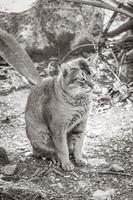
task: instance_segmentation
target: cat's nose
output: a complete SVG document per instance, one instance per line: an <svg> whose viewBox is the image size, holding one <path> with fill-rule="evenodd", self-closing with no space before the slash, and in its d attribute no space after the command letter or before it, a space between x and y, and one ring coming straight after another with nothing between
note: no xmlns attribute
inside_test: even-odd
<svg viewBox="0 0 133 200"><path fill-rule="evenodd" d="M91 76L87 77L87 83L89 87L93 89L94 88L94 84L91 77L89 77Z"/></svg>
<svg viewBox="0 0 133 200"><path fill-rule="evenodd" d="M93 90L94 87L94 83L93 85L92 81L88 80L88 86L92 88Z"/></svg>

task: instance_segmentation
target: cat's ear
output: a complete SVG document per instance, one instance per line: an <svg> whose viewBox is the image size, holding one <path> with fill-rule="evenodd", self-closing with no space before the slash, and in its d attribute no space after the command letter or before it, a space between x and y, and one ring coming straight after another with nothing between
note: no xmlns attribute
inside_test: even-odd
<svg viewBox="0 0 133 200"><path fill-rule="evenodd" d="M87 72L87 74L91 75L91 72L89 68L89 63L86 61L87 60L82 58L78 60L78 64L81 69Z"/></svg>
<svg viewBox="0 0 133 200"><path fill-rule="evenodd" d="M67 69L67 65L68 64L64 63L60 66L60 71L63 75L64 79L66 77L68 73Z"/></svg>
<svg viewBox="0 0 133 200"><path fill-rule="evenodd" d="M78 60L79 67L80 66L88 66L88 62L84 59L82 58Z"/></svg>
<svg viewBox="0 0 133 200"><path fill-rule="evenodd" d="M63 77L65 78L67 75L68 74L67 69L63 69Z"/></svg>

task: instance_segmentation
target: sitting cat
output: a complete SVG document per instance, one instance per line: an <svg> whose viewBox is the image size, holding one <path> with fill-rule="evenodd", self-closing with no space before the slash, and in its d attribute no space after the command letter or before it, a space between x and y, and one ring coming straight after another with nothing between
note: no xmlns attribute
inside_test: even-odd
<svg viewBox="0 0 133 200"><path fill-rule="evenodd" d="M60 68L60 72L57 76L45 78L43 81L32 89L28 99L25 111L26 131L28 137L30 141L33 148L33 152L35 156L40 157L44 156L53 158L60 161L63 170L68 171L73 170L74 166L69 158L69 153L72 153L76 164L81 166L85 162L82 156L82 149L88 111L90 105L91 97L91 93L93 86L91 79L91 74L87 64L86 59L80 58L75 60L62 64Z"/></svg>
<svg viewBox="0 0 133 200"><path fill-rule="evenodd" d="M42 81L30 58L13 37L4 31L0 29L0 55L6 60L8 64L12 66L26 78L29 82L33 84L37 84L31 91L30 95L29 95L25 111L26 128L26 132L29 139L33 148L33 152L36 157L45 156L60 161L62 168L67 171L73 170L74 166L71 162L69 158L69 154L72 153L76 164L80 165L84 164L84 160L82 156L82 149L87 117L91 99L91 92L93 86L91 82L91 75L86 60L82 58L67 62L61 65L60 72L57 76L49 77Z"/></svg>

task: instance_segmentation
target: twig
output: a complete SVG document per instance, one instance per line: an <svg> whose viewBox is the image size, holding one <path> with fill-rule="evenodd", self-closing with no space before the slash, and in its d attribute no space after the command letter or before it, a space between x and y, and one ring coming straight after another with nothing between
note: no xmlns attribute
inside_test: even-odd
<svg viewBox="0 0 133 200"><path fill-rule="evenodd" d="M47 9L55 10L54 9L60 10L58 9L71 10L79 10L79 8L70 7L58 6L53 6L55 7L51 6L45 6L42 8Z"/></svg>
<svg viewBox="0 0 133 200"><path fill-rule="evenodd" d="M113 72L114 71L107 66L109 65L110 67L110 63L105 59L103 55L99 52L99 56L101 59L102 60L107 64L106 66L108 69L114 76L117 80L118 82L122 82L121 81L117 75Z"/></svg>
<svg viewBox="0 0 133 200"><path fill-rule="evenodd" d="M120 172L106 171L98 171L99 174L107 174L116 175L120 175L129 177L133 177L131 174L123 173L124 172Z"/></svg>
<svg viewBox="0 0 133 200"><path fill-rule="evenodd" d="M62 176L66 175L65 174L58 170L54 168L49 169L45 174L46 174L46 175L52 172L53 172L58 175Z"/></svg>
<svg viewBox="0 0 133 200"><path fill-rule="evenodd" d="M93 52L94 50L95 52L94 44L83 44L85 45L81 45L75 48L74 48L70 51L60 60L60 64L64 62L67 58L67 57L77 50L81 48L88 47L93 47L94 48ZM96 43L95 45L97 45Z"/></svg>
<svg viewBox="0 0 133 200"><path fill-rule="evenodd" d="M66 175L65 174L58 170L54 168L49 168L48 170L44 169L45 170L41 170L39 169L35 171L35 172L31 177L30 181L32 181L32 179L35 179L33 178L38 177L44 174L47 175L50 173L54 172L56 174L62 176Z"/></svg>
<svg viewBox="0 0 133 200"><path fill-rule="evenodd" d="M110 27L118 13L118 12L115 11L112 16L111 16L107 25L104 31L103 32L102 37L105 37ZM119 8L121 8L122 7L124 2L123 2L119 4L118 7Z"/></svg>
<svg viewBox="0 0 133 200"><path fill-rule="evenodd" d="M107 37L112 38L120 34L121 33L132 29L133 25L133 19L131 20L129 20L123 24L119 26L117 27L119 28L116 28L113 30L109 32L107 32Z"/></svg>
<svg viewBox="0 0 133 200"><path fill-rule="evenodd" d="M117 73L116 75L118 75L119 71L119 63L115 54L111 49L112 48L107 48L113 56L115 60L116 63Z"/></svg>
<svg viewBox="0 0 133 200"><path fill-rule="evenodd" d="M124 50L123 49L121 57L119 70L118 75L119 78L121 73L121 72L123 64L124 64L124 61L126 57L126 51Z"/></svg>
<svg viewBox="0 0 133 200"><path fill-rule="evenodd" d="M35 171L32 175L30 180L34 177L38 175L40 171L40 168L36 170Z"/></svg>
<svg viewBox="0 0 133 200"><path fill-rule="evenodd" d="M129 177L133 177L132 175L127 173L121 172L116 172L107 170L99 171L98 170L94 171L89 170L85 172L83 171L78 171L78 172L86 174L91 173L97 174L101 174L105 175L103 174L107 175L105 174L114 175L120 175Z"/></svg>
<svg viewBox="0 0 133 200"><path fill-rule="evenodd" d="M53 171L55 174L62 176L66 175L60 171L58 171L58 170L54 168Z"/></svg>
<svg viewBox="0 0 133 200"><path fill-rule="evenodd" d="M10 94L15 91L15 92L21 90L26 89L30 89L31 87L32 86L27 84L25 85L20 86L17 88L14 86L10 86L12 87L8 90L0 91L0 95L5 96L9 95Z"/></svg>

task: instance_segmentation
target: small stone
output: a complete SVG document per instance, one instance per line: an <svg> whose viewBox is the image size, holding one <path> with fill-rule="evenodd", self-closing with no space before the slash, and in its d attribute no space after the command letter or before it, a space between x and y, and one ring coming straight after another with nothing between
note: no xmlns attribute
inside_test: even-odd
<svg viewBox="0 0 133 200"><path fill-rule="evenodd" d="M1 173L4 175L9 176L14 175L17 169L17 165L15 164L13 165L7 165L1 168Z"/></svg>
<svg viewBox="0 0 133 200"><path fill-rule="evenodd" d="M112 196L113 198L115 194L115 190L113 189L109 189L104 191L102 190L97 190L97 191L93 193L93 199L96 200L111 200L112 198Z"/></svg>
<svg viewBox="0 0 133 200"><path fill-rule="evenodd" d="M28 151L29 152L25 152L25 156L28 157L32 155L32 152Z"/></svg>
<svg viewBox="0 0 133 200"><path fill-rule="evenodd" d="M113 149L114 151L118 151L118 145L116 145L118 144L114 145Z"/></svg>
<svg viewBox="0 0 133 200"><path fill-rule="evenodd" d="M115 190L113 189L109 189L105 191L105 193L107 196L108 197L114 197L115 193Z"/></svg>
<svg viewBox="0 0 133 200"><path fill-rule="evenodd" d="M115 182L117 182L118 181L116 177L114 177L113 180Z"/></svg>
<svg viewBox="0 0 133 200"><path fill-rule="evenodd" d="M124 172L124 168L116 164L114 164L109 167L109 171L122 172Z"/></svg>
<svg viewBox="0 0 133 200"><path fill-rule="evenodd" d="M89 164L93 167L97 167L101 165L108 165L108 164L104 158L91 158L87 160Z"/></svg>
<svg viewBox="0 0 133 200"><path fill-rule="evenodd" d="M93 195L93 199L96 200L106 200L105 192L102 190L98 190L94 192Z"/></svg>
<svg viewBox="0 0 133 200"><path fill-rule="evenodd" d="M125 149L126 152L130 152L130 148L129 147Z"/></svg>

